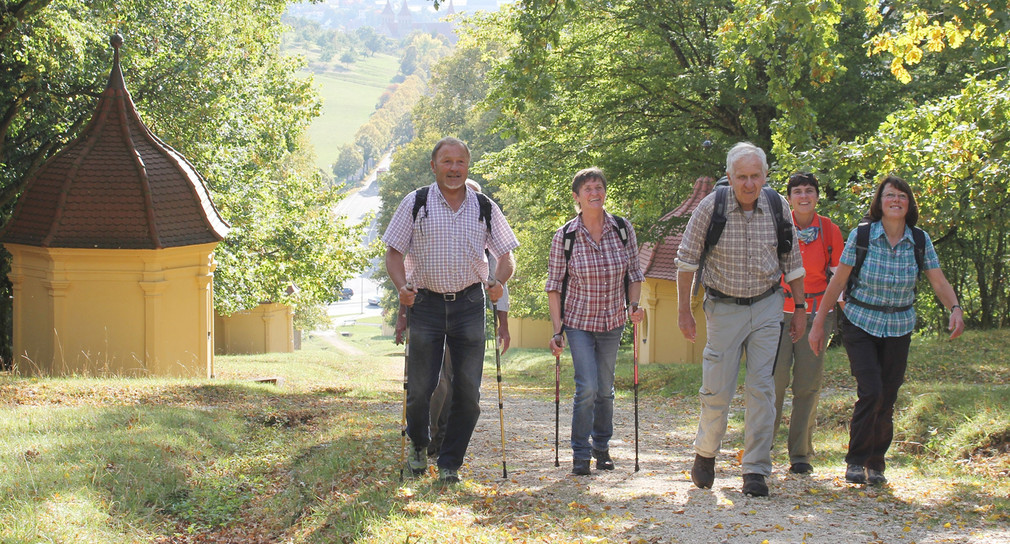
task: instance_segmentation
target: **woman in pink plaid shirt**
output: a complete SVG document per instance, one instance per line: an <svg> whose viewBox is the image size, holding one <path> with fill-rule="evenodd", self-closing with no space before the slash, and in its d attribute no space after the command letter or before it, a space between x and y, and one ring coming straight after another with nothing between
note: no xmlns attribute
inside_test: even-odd
<svg viewBox="0 0 1010 544"><path fill-rule="evenodd" d="M616 357L621 337L628 317L637 324L644 318L644 311L638 307L644 276L639 266L637 241L631 223L605 212L606 180L602 171L596 167L580 170L574 177L572 187L573 198L580 213L556 232L551 244L546 285L550 313L555 333L548 345L556 357L563 351L567 335L573 362L575 386L571 439L573 454L573 475L590 475L591 456L597 459L597 470L613 470L614 464L609 453L609 441L613 434L613 410ZM569 258L565 253L566 233L572 244Z"/></svg>

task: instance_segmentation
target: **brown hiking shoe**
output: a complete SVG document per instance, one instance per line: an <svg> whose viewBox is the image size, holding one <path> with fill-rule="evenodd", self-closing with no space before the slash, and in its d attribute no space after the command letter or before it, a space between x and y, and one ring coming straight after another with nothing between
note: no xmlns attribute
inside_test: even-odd
<svg viewBox="0 0 1010 544"><path fill-rule="evenodd" d="M691 478L693 483L699 488L706 489L711 488L714 482L714 467L715 457L709 458L696 454L693 466L691 472Z"/></svg>

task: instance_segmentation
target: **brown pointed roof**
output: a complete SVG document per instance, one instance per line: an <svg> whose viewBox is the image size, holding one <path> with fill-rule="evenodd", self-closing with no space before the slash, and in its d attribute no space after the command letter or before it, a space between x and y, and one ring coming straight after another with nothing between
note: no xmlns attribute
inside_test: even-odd
<svg viewBox="0 0 1010 544"><path fill-rule="evenodd" d="M639 262L645 276L651 278L677 281L677 269L675 261L684 230L680 229L665 236L661 242L643 244L639 252ZM661 217L657 223L659 226L675 217L682 217L690 215L705 196L709 194L713 187L714 180L709 177L701 177L696 180L692 194L677 208Z"/></svg>
<svg viewBox="0 0 1010 544"><path fill-rule="evenodd" d="M158 138L144 125L126 88L119 59L122 37L117 34L110 41L115 50L113 65L106 88L98 102L94 116L79 137L42 166L28 181L11 218L0 235L1 242L57 248L154 249L220 242L229 229L214 206L204 180L184 157Z"/></svg>

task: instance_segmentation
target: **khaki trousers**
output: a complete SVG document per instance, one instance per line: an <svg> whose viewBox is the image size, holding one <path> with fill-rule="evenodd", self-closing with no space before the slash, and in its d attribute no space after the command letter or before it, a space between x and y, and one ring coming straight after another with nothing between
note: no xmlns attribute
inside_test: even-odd
<svg viewBox="0 0 1010 544"><path fill-rule="evenodd" d="M784 335L780 341L777 361L774 374L776 398L776 413L774 431L777 436L783 412L783 407L786 390L791 386L792 396L788 439L787 444L790 464L809 463L813 454L812 437L816 424L816 411L823 379L823 351L819 356L814 354L808 342L808 334L814 315L808 314L807 327L803 335L796 343L792 343L788 335ZM835 329L837 310L828 313L824 326L825 333L830 335ZM789 323L792 318L792 312L783 312L783 321Z"/></svg>
<svg viewBox="0 0 1010 544"><path fill-rule="evenodd" d="M703 376L700 390L701 412L698 431L694 445L696 453L704 457L716 457L727 429L730 404L736 391L741 360L746 352L744 447L742 474L771 475L771 457L775 412L775 398L773 372L776 351L782 329L782 315L783 293L779 291L774 294L751 305L739 305L727 302L717 302L707 297L704 303L708 340L703 352Z"/></svg>

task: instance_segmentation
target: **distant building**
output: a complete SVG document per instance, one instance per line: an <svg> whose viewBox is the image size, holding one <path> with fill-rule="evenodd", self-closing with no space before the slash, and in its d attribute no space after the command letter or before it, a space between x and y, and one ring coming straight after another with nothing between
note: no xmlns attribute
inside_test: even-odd
<svg viewBox="0 0 1010 544"><path fill-rule="evenodd" d="M441 4L438 11L434 11L429 3L423 0L415 0L415 2L424 2L423 7L419 5L416 9L408 5L408 0L403 0L399 8L394 10L391 0L387 0L380 16L381 25L378 31L394 39L402 39L417 31L445 36L451 43L455 43L457 39L453 23L443 19L457 13L453 0Z"/></svg>
<svg viewBox="0 0 1010 544"><path fill-rule="evenodd" d="M670 325L678 323L678 271L675 260L683 234L683 228L669 231L660 241L642 244L639 251L639 262L645 276L641 293L641 305L647 315L639 328L640 336L639 354L641 363L700 363L707 336L705 317L702 306L703 298L701 294L692 297L691 306L697 325L697 337L695 342L688 342L676 328L671 329ZM687 218L692 214L701 200L711 192L714 180L709 177L701 177L696 180L692 194L680 206L664 215L657 222L655 229L676 218Z"/></svg>

